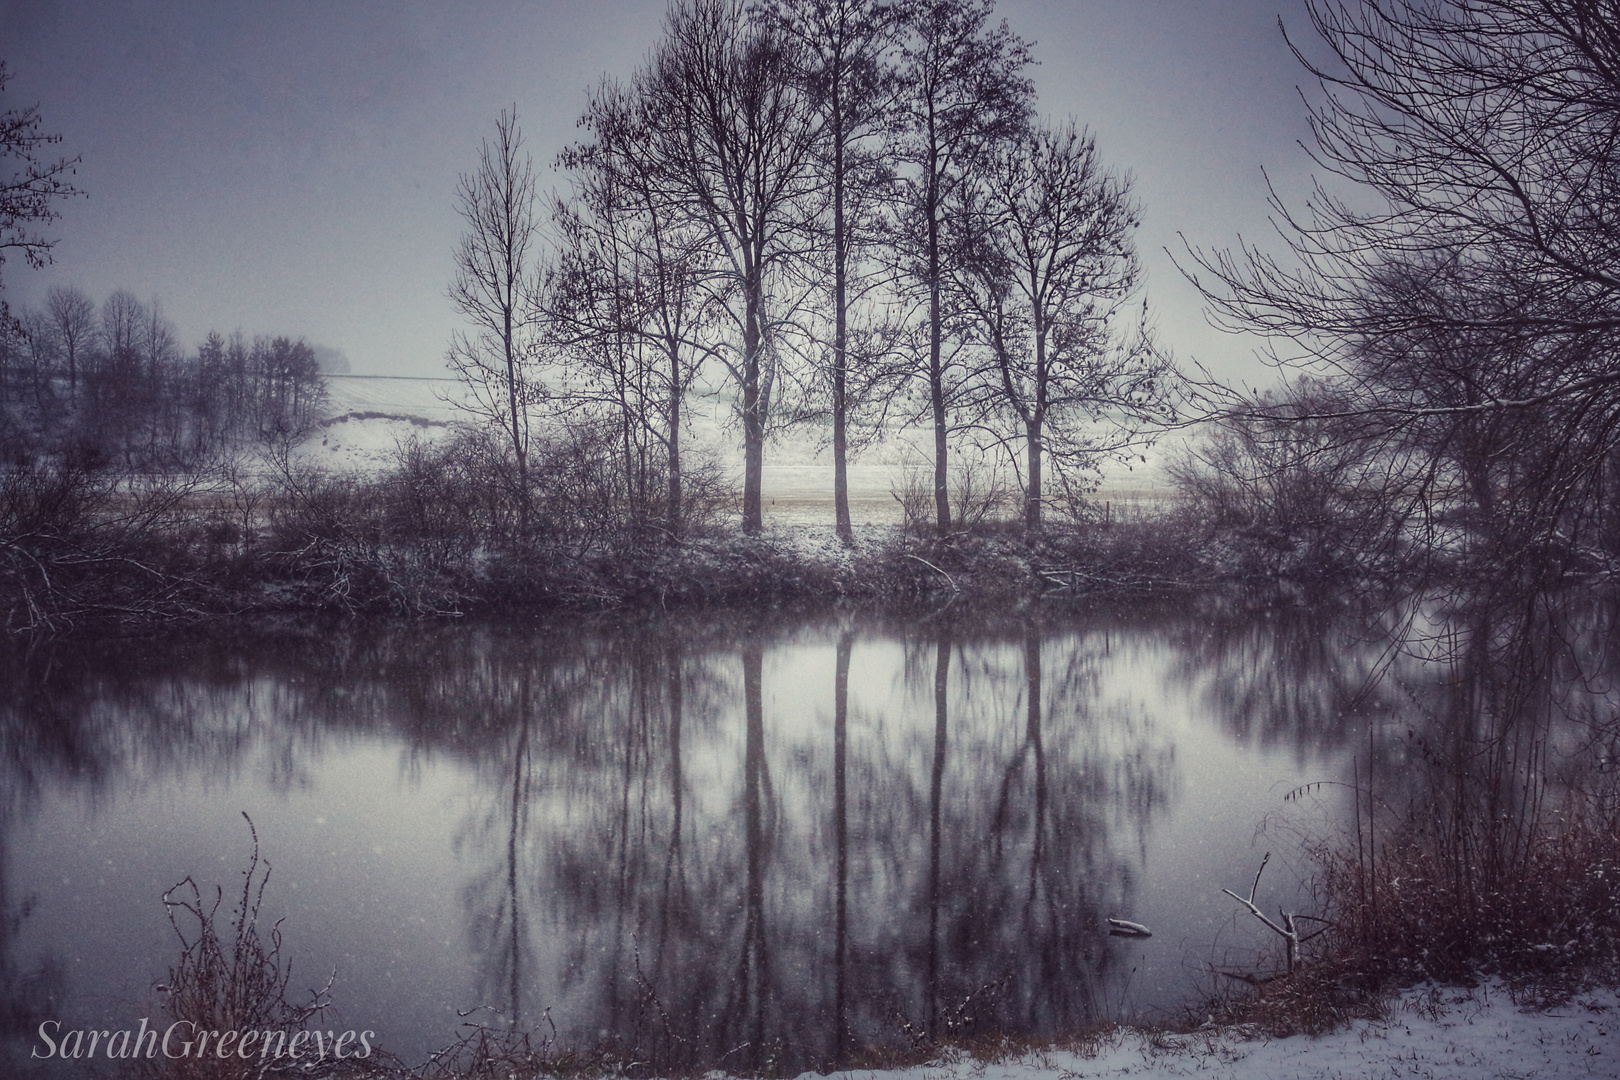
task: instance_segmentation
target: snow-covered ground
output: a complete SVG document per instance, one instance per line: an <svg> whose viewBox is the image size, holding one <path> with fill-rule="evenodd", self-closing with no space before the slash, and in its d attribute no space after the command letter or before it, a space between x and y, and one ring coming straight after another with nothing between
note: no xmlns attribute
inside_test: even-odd
<svg viewBox="0 0 1620 1080"><path fill-rule="evenodd" d="M326 376L329 414L336 416L352 412L378 412L415 416L429 420L447 422L460 418L462 412L453 404L462 398L464 392L460 383L452 378L397 377L341 374Z"/></svg>
<svg viewBox="0 0 1620 1080"><path fill-rule="evenodd" d="M910 1069L839 1074L852 1080L1159 1080L1188 1077L1228 1080L1358 1080L1365 1078L1422 1078L1428 1080L1543 1080L1620 1077L1620 994L1610 991L1578 995L1570 1004L1544 1012L1522 1012L1498 984L1472 990L1430 989L1410 992L1396 1003L1385 1020L1362 1022L1324 1037L1244 1038L1241 1032L1208 1032L1165 1036L1126 1029L1104 1038L1091 1055L1050 1050L991 1065L961 1057Z"/></svg>
<svg viewBox="0 0 1620 1080"><path fill-rule="evenodd" d="M329 418L296 452L301 461L339 471L376 472L393 461L398 446L413 438L426 441L440 437L471 417L453 404L465 393L456 380L365 376L329 376ZM768 444L762 478L765 516L774 524L795 526L831 522L832 462L827 431L805 425ZM848 467L852 519L858 523L888 527L900 523L902 515L896 493L931 476L927 432L897 430L866 448ZM718 396L697 397L689 408L692 428L686 443L690 452L706 454L734 469L740 487L740 441L734 424L728 422L728 407ZM1148 461L1110 467L1095 498L1115 504L1158 500L1169 494L1162 467L1169 446L1181 436L1173 436L1145 453ZM977 467L981 479L991 470L982 462ZM958 461L970 462L971 452L959 452Z"/></svg>
<svg viewBox="0 0 1620 1080"><path fill-rule="evenodd" d="M328 375L328 413L315 432L294 450L295 461L342 473L377 473L395 461L399 447L413 439L431 441L447 434L464 415L451 402L462 393L458 383L450 379L401 378L366 376Z"/></svg>

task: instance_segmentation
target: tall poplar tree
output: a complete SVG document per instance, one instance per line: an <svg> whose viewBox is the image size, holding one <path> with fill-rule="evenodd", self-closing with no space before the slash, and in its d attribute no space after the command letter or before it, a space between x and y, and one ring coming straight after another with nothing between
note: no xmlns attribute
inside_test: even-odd
<svg viewBox="0 0 1620 1080"><path fill-rule="evenodd" d="M934 491L938 532L948 534L952 520L948 491L949 407L950 379L944 354L945 314L942 302L947 280L945 214L952 192L1000 140L1011 138L1026 125L1033 104L1033 86L1022 72L1030 61L1026 44L1003 23L990 26L994 0L909 0L904 10L909 34L899 62L901 132L895 148L901 179L900 261L912 282L926 296L926 356L923 365L934 435Z"/></svg>
<svg viewBox="0 0 1620 1080"><path fill-rule="evenodd" d="M794 259L800 254L820 196L814 164L819 135L817 112L791 74L798 66L794 42L769 20L752 17L737 0L694 0L671 9L664 40L633 85L649 115L658 118L647 134L666 191L691 221L704 227L715 256L710 286L726 297L741 334L740 347L720 356L736 388L744 439L743 530L753 536L763 529L761 504L763 451L772 394L771 358L778 340L772 305Z"/></svg>
<svg viewBox="0 0 1620 1080"><path fill-rule="evenodd" d="M854 541L849 506L847 467L852 355L849 324L852 282L860 256L876 242L872 215L893 173L880 144L894 124L892 104L897 85L891 63L905 23L899 5L866 0L774 0L764 9L798 45L799 75L819 118L820 135L812 165L830 193L827 218L819 235L831 268L830 302L833 326L829 360L836 533L847 545Z"/></svg>
<svg viewBox="0 0 1620 1080"><path fill-rule="evenodd" d="M535 208L536 190L531 157L524 149L515 109L498 117L495 140L482 143L477 169L461 177L456 208L468 227L456 251L456 274L449 291L450 299L475 328L471 335L455 334L446 359L472 393L475 410L499 424L512 450L516 467L521 536L528 533L530 498L528 474L529 411L538 389L530 373L531 361L529 335L537 315L533 303L533 250L539 225Z"/></svg>

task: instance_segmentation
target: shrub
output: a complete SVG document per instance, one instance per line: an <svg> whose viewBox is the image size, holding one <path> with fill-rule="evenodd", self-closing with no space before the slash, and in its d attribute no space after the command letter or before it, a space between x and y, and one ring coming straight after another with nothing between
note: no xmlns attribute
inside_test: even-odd
<svg viewBox="0 0 1620 1080"><path fill-rule="evenodd" d="M1002 524L1018 505L1018 496L1008 481L1005 471L988 462L962 458L950 471L948 492L954 532L981 531ZM904 533L920 536L931 536L937 534L937 513L931 465L909 464L902 469L890 491L901 507Z"/></svg>
<svg viewBox="0 0 1620 1080"><path fill-rule="evenodd" d="M1453 829L1431 821L1411 820L1384 835L1315 851L1321 887L1337 924L1330 944L1338 964L1352 964L1372 980L1467 980L1482 972L1532 980L1545 990L1594 978L1620 978L1620 811L1572 795L1566 812L1549 816L1523 848L1508 839L1509 825L1503 821L1482 822L1464 844Z"/></svg>
<svg viewBox="0 0 1620 1080"><path fill-rule="evenodd" d="M88 620L151 620L191 613L205 587L190 575L182 506L196 480L122 476L80 457L69 455L0 465L0 616L7 631L62 630Z"/></svg>
<svg viewBox="0 0 1620 1080"><path fill-rule="evenodd" d="M224 889L216 885L211 897L189 876L164 893L163 902L180 946L180 957L158 989L166 1014L192 1026L181 1031L298 1033L312 1020L319 1021L330 1006L331 977L302 1004L287 996L293 967L284 952L280 920L263 932L259 917L271 866L260 858L257 830L244 812L254 842L240 893L225 928L218 924ZM235 1080L282 1074L319 1078L339 1073L343 1065L333 1057L317 1060L305 1053L301 1060L184 1056L137 1059L139 1073L178 1080Z"/></svg>
<svg viewBox="0 0 1620 1080"><path fill-rule="evenodd" d="M1168 462L1169 476L1188 507L1213 531L1234 533L1248 541L1245 557L1250 569L1273 572L1333 570L1379 549L1397 535L1390 518L1399 504L1388 484L1391 478L1361 422L1332 416L1344 406L1331 387L1304 377L1283 392L1262 394L1251 406L1231 412L1208 429L1201 441L1188 444Z"/></svg>

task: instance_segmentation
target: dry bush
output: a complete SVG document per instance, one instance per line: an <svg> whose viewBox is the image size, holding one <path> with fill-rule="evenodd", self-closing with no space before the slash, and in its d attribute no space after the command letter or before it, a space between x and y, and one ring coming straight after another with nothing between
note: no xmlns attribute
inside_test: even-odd
<svg viewBox="0 0 1620 1080"><path fill-rule="evenodd" d="M574 1051L556 1046L555 1032L547 1016L548 1031L542 1034L519 1030L499 1029L476 1023L464 1024L463 1035L453 1043L432 1054L425 1062L399 1074L399 1080L514 1080L545 1077L550 1078L624 1076L632 1062L606 1051Z"/></svg>
<svg viewBox="0 0 1620 1080"><path fill-rule="evenodd" d="M162 900L181 948L179 961L170 968L166 982L157 987L164 1011L175 1021L188 1023L183 1032L300 1032L312 1021L320 1021L330 1004L330 976L301 1003L288 996L293 967L284 952L280 921L262 931L259 917L271 866L260 858L257 832L248 818L253 845L242 888L225 927L218 925L224 890L216 885L211 897L189 876L166 892ZM270 1057L166 1056L162 1052L149 1059L136 1059L138 1074L170 1080L241 1080L282 1074L318 1078L342 1074L345 1064L329 1056L319 1059L306 1051L298 1060Z"/></svg>
<svg viewBox="0 0 1620 1080"><path fill-rule="evenodd" d="M448 614L457 612L467 594L471 560L483 537L473 526L477 493L464 492L458 484L461 474L455 454L407 444L394 471L376 480L292 465L282 458L275 487L267 501L271 540L266 565L299 605L346 612L374 610L403 614Z"/></svg>
<svg viewBox="0 0 1620 1080"><path fill-rule="evenodd" d="M381 523L386 541L431 573L467 569L476 551L515 529L514 496L503 457L485 436L463 431L440 443L423 443L414 436L397 447L392 469L378 481Z"/></svg>
<svg viewBox="0 0 1620 1080"><path fill-rule="evenodd" d="M719 463L712 458L688 454L682 462L680 521L671 529L667 465L657 454L634 455L634 468L626 468L624 448L614 428L599 424L577 423L554 431L531 450L531 477L535 483L534 501L537 541L580 558L615 554L671 540L677 535L701 535L710 531L736 503L736 494Z"/></svg>
<svg viewBox="0 0 1620 1080"><path fill-rule="evenodd" d="M952 531L956 533L981 531L1005 521L1018 504L1018 495L1007 481L1005 471L989 463L960 458L949 474L949 500L952 518ZM937 534L937 514L931 465L909 464L902 468L891 486L891 494L902 509L902 530L910 535L929 536Z"/></svg>
<svg viewBox="0 0 1620 1080"><path fill-rule="evenodd" d="M79 456L13 462L0 467L0 625L11 631L59 631L85 622L158 620L192 613L203 587L191 577L182 507L195 480L121 476Z"/></svg>
<svg viewBox="0 0 1620 1080"><path fill-rule="evenodd" d="M1530 980L1548 988L1592 978L1620 980L1620 811L1573 795L1565 812L1547 817L1528 844L1510 857L1497 857L1508 842L1506 821L1483 823L1466 845L1458 845L1454 829L1423 821L1409 821L1381 836L1315 851L1321 889L1336 914L1331 950L1369 976L1380 979L1457 981L1486 972Z"/></svg>
<svg viewBox="0 0 1620 1080"><path fill-rule="evenodd" d="M383 547L382 515L375 487L357 478L312 468L283 467L267 507L270 530L268 561L279 577L293 584L299 604L348 612L379 607L386 609L412 608L410 592L395 576Z"/></svg>
<svg viewBox="0 0 1620 1080"><path fill-rule="evenodd" d="M951 473L951 502L955 524L959 529L973 531L1003 522L1018 504L1018 495L1009 484L1004 470L983 463L961 462Z"/></svg>
<svg viewBox="0 0 1620 1080"><path fill-rule="evenodd" d="M1331 386L1304 377L1280 393L1265 393L1244 410L1236 410L1209 427L1199 441L1188 443L1169 459L1167 470L1186 507L1210 529L1245 539L1247 568L1263 572L1320 571L1347 566L1382 548L1399 534L1394 516L1401 502L1391 462L1383 460L1366 422L1332 415L1347 408Z"/></svg>
<svg viewBox="0 0 1620 1080"><path fill-rule="evenodd" d="M1034 561L1044 587L1085 593L1111 590L1156 591L1202 586L1212 583L1216 572L1206 563L1203 550L1204 532L1174 505L1153 506L1137 502L1111 504L1107 518L1099 514L1090 522L1076 521L1065 529L1047 529Z"/></svg>
<svg viewBox="0 0 1620 1080"><path fill-rule="evenodd" d="M906 466L891 485L891 494L901 508L903 530L908 534L919 535L931 534L936 528L936 515L932 475L919 466Z"/></svg>
<svg viewBox="0 0 1620 1080"><path fill-rule="evenodd" d="M1488 848L1508 846L1506 823L1483 824L1467 845L1475 854L1461 858L1454 831L1413 817L1374 835L1365 822L1360 833L1311 847L1316 905L1330 920L1325 933L1302 950L1302 964L1287 976L1229 974L1250 983L1226 982L1204 1007L1222 1022L1253 1024L1274 1036L1329 1031L1353 1019L1380 1015L1390 990L1424 981L1469 985L1485 975L1506 978L1521 999L1543 1005L1559 1003L1594 983L1620 987L1620 810L1615 801L1573 796L1565 812L1548 816L1519 857L1500 858ZM1255 970L1282 968L1263 959Z"/></svg>

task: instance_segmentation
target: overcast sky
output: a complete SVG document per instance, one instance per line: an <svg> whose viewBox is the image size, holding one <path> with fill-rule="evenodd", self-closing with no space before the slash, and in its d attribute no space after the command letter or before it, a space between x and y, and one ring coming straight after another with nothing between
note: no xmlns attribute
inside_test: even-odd
<svg viewBox="0 0 1620 1080"><path fill-rule="evenodd" d="M461 223L454 210L454 190L501 109L513 103L547 186L565 182L550 170L555 153L572 140L589 89L605 75L629 76L658 38L665 0L435 0L83 0L0 0L0 53L14 77L0 107L39 106L46 130L63 135L62 153L83 156L76 182L88 195L63 206L54 265L36 272L9 258L2 273L11 305L37 303L52 284L77 284L98 300L119 287L160 303L190 347L210 329L295 335L345 352L357 373L444 374L443 354L458 320L445 295ZM1299 193L1309 176L1300 71L1277 29L1278 15L1300 36L1308 32L1299 0L1002 0L998 9L1016 32L1035 43L1040 112L1090 126L1108 163L1134 174L1145 213L1138 243L1148 266L1147 288L1162 338L1182 358L1198 358L1224 374L1264 380L1265 371L1247 359L1253 346L1208 329L1198 299L1160 249L1233 244L1239 235L1269 242L1262 168L1284 192Z"/></svg>

